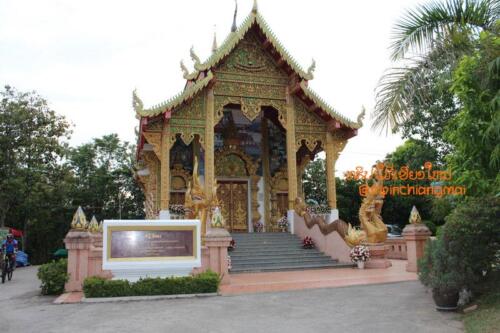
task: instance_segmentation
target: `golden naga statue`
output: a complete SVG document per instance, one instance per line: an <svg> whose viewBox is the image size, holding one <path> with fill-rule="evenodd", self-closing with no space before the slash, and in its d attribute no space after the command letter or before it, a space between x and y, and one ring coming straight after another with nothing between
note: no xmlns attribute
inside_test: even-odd
<svg viewBox="0 0 500 333"><path fill-rule="evenodd" d="M307 206L302 198L298 197L295 201L295 209L296 213L304 219L306 225L309 229L317 224L322 234L326 235L334 231L337 231L344 241L351 247L360 244L360 242L364 240L366 236L364 231L358 230L353 228L351 224L339 219L334 221L330 223L327 223L322 216L316 215L311 215L307 210Z"/></svg>
<svg viewBox="0 0 500 333"><path fill-rule="evenodd" d="M384 223L381 216L381 211L384 199L383 186L383 165L379 162L372 170L376 180L374 184L370 186L366 182L367 191L366 196L363 200L359 210L359 217L361 226L366 235L366 242L373 244L384 243L387 238L387 227Z"/></svg>
<svg viewBox="0 0 500 333"><path fill-rule="evenodd" d="M387 228L380 215L383 203L383 178L381 170L381 164L378 164L373 171L377 182L370 186L366 183L367 192L366 196L363 200L359 210L359 217L362 230L355 229L351 224L339 219L327 224L323 217L319 216L313 216L307 212L307 207L302 198L296 198L295 205L295 210L298 215L304 218L307 227L311 228L316 224L324 235L336 230L346 243L351 247L364 243L374 244L386 242L387 234Z"/></svg>
<svg viewBox="0 0 500 333"><path fill-rule="evenodd" d="M217 186L215 183L212 190L212 200L208 199L203 186L201 185L198 174L198 160L195 155L193 170L193 182L188 183L187 190L185 194L185 202L184 206L188 218L195 218L201 220L201 228L202 240L206 234L207 225L206 224L211 212L212 208L219 206L219 201L217 197ZM217 227L219 227L218 223Z"/></svg>

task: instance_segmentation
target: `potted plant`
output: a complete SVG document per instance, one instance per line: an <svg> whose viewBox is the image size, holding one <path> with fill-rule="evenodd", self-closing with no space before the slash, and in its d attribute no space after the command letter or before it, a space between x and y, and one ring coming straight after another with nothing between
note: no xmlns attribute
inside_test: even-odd
<svg viewBox="0 0 500 333"><path fill-rule="evenodd" d="M288 221L286 216L283 216L278 220L277 224L281 231L282 232L286 232L288 227Z"/></svg>
<svg viewBox="0 0 500 333"><path fill-rule="evenodd" d="M456 310L459 298L459 292L463 285L463 276L456 268L460 266L460 258L456 254L448 252L445 243L441 238L433 241L429 241L426 246L423 257L419 261L419 279L424 285L431 288L434 301L436 305L436 309L442 311L451 311Z"/></svg>
<svg viewBox="0 0 500 333"><path fill-rule="evenodd" d="M230 242L230 244L228 248L228 251L231 251L235 249L235 245L236 243L234 239L233 238Z"/></svg>
<svg viewBox="0 0 500 333"><path fill-rule="evenodd" d="M310 249L314 248L314 242L311 237L307 236L303 239L303 246L301 246L305 249Z"/></svg>
<svg viewBox="0 0 500 333"><path fill-rule="evenodd" d="M370 256L369 248L363 245L357 245L352 248L350 252L350 257L352 262L356 263L359 269L363 269L366 261L369 260Z"/></svg>
<svg viewBox="0 0 500 333"><path fill-rule="evenodd" d="M257 232L262 232L264 227L263 223L259 222L258 222L254 224L254 231Z"/></svg>
<svg viewBox="0 0 500 333"><path fill-rule="evenodd" d="M185 210L184 205L180 204L171 204L169 207L170 212L172 219L180 219L184 218L185 212Z"/></svg>

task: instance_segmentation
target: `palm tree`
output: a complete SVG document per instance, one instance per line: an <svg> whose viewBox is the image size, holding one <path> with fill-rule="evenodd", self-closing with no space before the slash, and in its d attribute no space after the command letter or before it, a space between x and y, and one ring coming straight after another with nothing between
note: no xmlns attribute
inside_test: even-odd
<svg viewBox="0 0 500 333"><path fill-rule="evenodd" d="M472 52L473 42L483 30L492 30L500 16L500 0L446 0L445 2L435 1L419 6L415 9L407 11L393 29L392 60L403 64L390 69L381 77L376 92L376 103L373 116L374 120L372 127L377 129L396 132L401 124L411 116L412 107L418 104L423 106L430 97L430 89L433 82L429 79L434 72L450 78L453 69L462 55Z"/></svg>

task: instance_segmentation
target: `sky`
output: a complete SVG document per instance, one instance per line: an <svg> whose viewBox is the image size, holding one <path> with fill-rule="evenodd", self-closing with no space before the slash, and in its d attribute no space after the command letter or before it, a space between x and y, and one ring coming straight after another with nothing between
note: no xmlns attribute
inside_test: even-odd
<svg viewBox="0 0 500 333"><path fill-rule="evenodd" d="M234 0L133 1L95 0L0 0L0 84L12 86L22 91L36 91L49 101L51 108L63 115L73 124L73 134L69 144L74 146L109 133L117 133L121 139L134 142L134 129L138 123L131 105L132 90L136 88L146 107L166 100L182 90L185 83L179 65L181 58L192 69L189 50L192 45L202 61L210 55L214 31L220 43L230 31L234 9ZM258 0L258 8L280 41L304 69L308 68L313 57L316 62L315 78L308 85L339 112L354 120L365 105L367 112L364 127L348 143L336 165L337 177L359 165L367 169L377 160L382 159L404 141L397 135L387 135L371 129L371 114L375 101L375 88L383 72L391 66L390 57L391 30L404 11L422 2L414 0L346 1L302 0ZM250 12L254 0L238 0L238 26Z"/></svg>

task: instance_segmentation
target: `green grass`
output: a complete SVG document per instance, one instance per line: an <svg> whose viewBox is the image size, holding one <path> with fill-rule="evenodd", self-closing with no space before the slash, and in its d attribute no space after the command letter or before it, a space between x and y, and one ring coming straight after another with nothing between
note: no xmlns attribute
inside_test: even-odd
<svg viewBox="0 0 500 333"><path fill-rule="evenodd" d="M465 314L463 318L465 331L469 333L496 333L500 332L500 274L495 274L483 287L484 292L476 301L470 304L478 304L478 309L472 312Z"/></svg>

